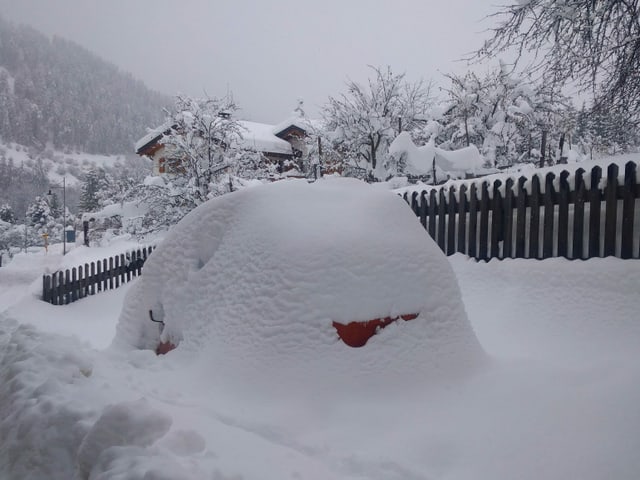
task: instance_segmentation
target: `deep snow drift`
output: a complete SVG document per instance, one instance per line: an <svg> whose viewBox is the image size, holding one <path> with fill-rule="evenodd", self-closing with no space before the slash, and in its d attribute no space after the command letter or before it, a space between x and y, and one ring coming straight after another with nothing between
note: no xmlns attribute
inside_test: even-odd
<svg viewBox="0 0 640 480"><path fill-rule="evenodd" d="M336 392L365 384L388 388L389 377L410 384L469 371L482 363L484 357L466 316L455 277L448 261L400 197L355 180L329 179L311 184L299 179L246 189L212 200L191 213L171 231L147 262L141 279L127 295L115 340L115 345L155 349L160 339L179 345L174 354L188 356L214 368L207 375L213 383L240 382L258 392L258 383L271 392L281 394L291 388L313 389L319 385L326 391L333 380ZM353 349L340 341L332 322L344 324L406 314L420 314L412 321L399 320L381 330L362 348ZM155 320L165 322L161 339L157 324L149 320L150 309Z"/></svg>
<svg viewBox="0 0 640 480"><path fill-rule="evenodd" d="M481 369L443 381L421 381L415 371L400 375L400 386L393 370L380 369L377 389L336 390L333 377L315 375L317 390L311 394L303 383L281 389L277 398L264 394L265 386L239 381L249 375L241 368L235 385L216 383L222 376L207 347L220 344L208 336L199 343L189 337L205 330L200 324L180 324L183 340L179 348L160 357L122 341L135 331L120 332L117 347L104 349L115 331L125 291L141 296L140 280L114 291L89 297L67 307L44 304L36 296L40 272L61 262L61 246L53 245L48 255L41 253L20 254L0 269L0 479L226 480L299 479L453 480L636 479L640 470L640 362L638 308L640 262L608 258L572 262L561 259L476 262L458 254L448 259L457 277L468 318L489 358ZM398 333L419 319L382 331L361 349L352 349L339 343L312 343L325 351L334 347L357 354L373 347L392 355L400 354L392 337L411 348L414 340ZM109 255L100 248L73 249L74 259L83 262ZM245 352L250 358L261 358L271 351ZM284 353L285 358L302 358L296 349ZM308 350L312 338L302 337L299 343ZM178 240L188 246L193 239L183 237ZM354 378L367 379L357 368ZM439 365L436 371L447 372L447 365Z"/></svg>

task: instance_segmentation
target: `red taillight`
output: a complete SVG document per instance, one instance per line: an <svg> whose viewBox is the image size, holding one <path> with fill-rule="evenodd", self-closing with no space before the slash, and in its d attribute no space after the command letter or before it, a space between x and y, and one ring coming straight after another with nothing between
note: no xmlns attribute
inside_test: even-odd
<svg viewBox="0 0 640 480"><path fill-rule="evenodd" d="M390 317L380 318L359 322L351 322L345 325L334 321L333 325L342 341L349 346L354 347L363 347L367 342L376 332L378 328L383 328L392 323L400 319L407 321L417 318L418 314L405 314L395 317Z"/></svg>
<svg viewBox="0 0 640 480"><path fill-rule="evenodd" d="M176 348L176 345L172 344L172 343L168 341L166 342L160 342L157 347L155 351L157 355L163 355Z"/></svg>

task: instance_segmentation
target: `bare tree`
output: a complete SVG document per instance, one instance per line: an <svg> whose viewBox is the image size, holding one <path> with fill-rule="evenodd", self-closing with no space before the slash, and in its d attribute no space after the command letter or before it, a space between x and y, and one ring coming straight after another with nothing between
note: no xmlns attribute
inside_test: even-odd
<svg viewBox="0 0 640 480"><path fill-rule="evenodd" d="M528 63L529 70L540 75L547 84L562 85L573 83L584 92L593 93L595 108L624 110L633 115L640 114L640 12L638 0L521 0L506 6L492 16L499 20L497 28L492 29L493 35L474 56L478 59L487 58L516 49L516 64Z"/></svg>
<svg viewBox="0 0 640 480"><path fill-rule="evenodd" d="M374 73L366 87L350 80L347 84L347 91L336 98L330 97L323 113L334 148L345 158L354 162L364 161L364 170L373 175L385 157L388 146L401 130L411 130L418 120L423 118L432 104L431 85L421 80L415 83L407 83L404 74L394 74L390 68L371 67Z"/></svg>
<svg viewBox="0 0 640 480"><path fill-rule="evenodd" d="M242 126L230 116L237 108L231 98L214 98L196 99L177 95L174 110L168 114L167 124L172 125L162 139L167 151L166 159L169 168L176 176L186 182L185 194L197 205L207 200L211 195L211 190L217 176L229 167L237 149L235 145L242 134Z"/></svg>
<svg viewBox="0 0 640 480"><path fill-rule="evenodd" d="M481 82L477 75L472 72L468 72L464 77L453 74L444 74L451 81L451 87L442 89L448 94L449 100L449 106L445 112L449 125L449 129L454 128L460 130L456 124L460 120L462 123L465 146L471 145L471 135L470 122L477 113L480 108L481 92Z"/></svg>
<svg viewBox="0 0 640 480"><path fill-rule="evenodd" d="M566 130L561 124L569 109L569 100L543 84L533 84L528 78L515 75L502 64L497 68L491 70L481 77L470 71L465 76L447 75L451 82L450 87L442 89L448 94L447 107L442 117L443 127L440 136L441 145L446 148L460 148L473 143L480 149L486 160L497 165L508 165L524 161L531 161L534 148L537 156L542 150L542 137L549 135L554 140Z"/></svg>

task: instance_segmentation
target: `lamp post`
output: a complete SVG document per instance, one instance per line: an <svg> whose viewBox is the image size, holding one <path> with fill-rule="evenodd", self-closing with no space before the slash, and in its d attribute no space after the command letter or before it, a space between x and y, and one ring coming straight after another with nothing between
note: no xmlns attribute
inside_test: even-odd
<svg viewBox="0 0 640 480"><path fill-rule="evenodd" d="M62 189L63 195L63 255L66 255L66 188L65 177L63 177L61 186L50 186L47 196L51 199L52 193L51 188L58 188Z"/></svg>
<svg viewBox="0 0 640 480"><path fill-rule="evenodd" d="M24 252L27 253L28 233L28 218L25 214L24 233Z"/></svg>

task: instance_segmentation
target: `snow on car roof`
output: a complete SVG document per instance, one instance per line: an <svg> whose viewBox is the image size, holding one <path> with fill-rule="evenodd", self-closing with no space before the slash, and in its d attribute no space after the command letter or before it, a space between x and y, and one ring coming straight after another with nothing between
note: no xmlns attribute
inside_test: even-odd
<svg viewBox="0 0 640 480"><path fill-rule="evenodd" d="M373 382L381 371L426 375L440 369L470 368L483 355L466 317L457 283L449 263L400 197L352 179L329 179L310 184L303 180L289 180L246 189L211 200L190 213L169 234L148 260L141 279L133 286L122 310L114 347L154 349L159 341L158 326L149 320L149 309L165 326L162 339L179 345L170 355L186 355L217 366L210 374L220 383L233 378L246 385L263 383L273 389L282 382L304 385L327 375L344 386L352 383L354 377ZM348 323L405 314L421 314L414 320L389 325L360 349L352 349L340 341L331 322Z"/></svg>

